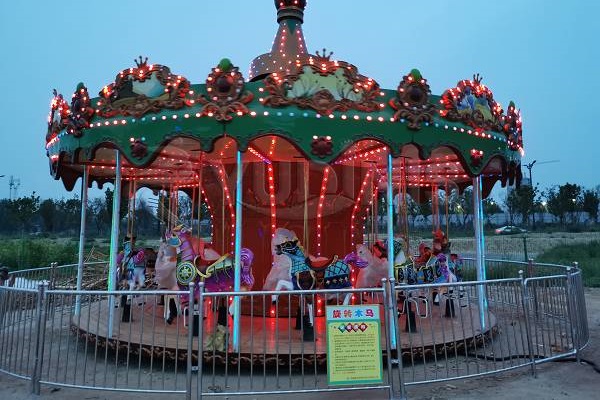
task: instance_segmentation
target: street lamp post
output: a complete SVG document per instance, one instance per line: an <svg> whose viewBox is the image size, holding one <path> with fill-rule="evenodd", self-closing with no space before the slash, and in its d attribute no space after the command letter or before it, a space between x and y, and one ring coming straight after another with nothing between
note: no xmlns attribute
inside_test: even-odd
<svg viewBox="0 0 600 400"><path fill-rule="evenodd" d="M529 180L532 191L533 192L534 187L532 179L532 169L537 160L533 160L533 161L525 165L528 170L529 174ZM533 198L532 201L532 227L534 231L535 229L535 198Z"/></svg>

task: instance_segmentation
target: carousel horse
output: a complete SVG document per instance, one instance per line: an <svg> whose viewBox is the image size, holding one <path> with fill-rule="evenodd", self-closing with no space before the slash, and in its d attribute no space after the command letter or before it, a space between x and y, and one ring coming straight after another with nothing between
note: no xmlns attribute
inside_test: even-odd
<svg viewBox="0 0 600 400"><path fill-rule="evenodd" d="M359 268L359 272L355 287L358 288L364 288L377 287L381 285L381 280L388 277L388 265L386 260L381 258L375 257L365 244L358 244L356 247L356 258L351 260L350 256L346 261L350 261L351 264Z"/></svg>
<svg viewBox="0 0 600 400"><path fill-rule="evenodd" d="M190 231L182 226L177 226L170 231L166 238L166 243L175 248L180 255L180 261L176 264L175 274L178 285L181 289L185 289L190 282L204 282L205 289L210 292L233 291L235 282L234 277L234 258L231 254L220 255L213 249L208 248L202 239L192 239ZM207 335L204 343L205 349L223 351L226 346L227 322L227 314L226 299L220 299L217 305L217 328L213 334ZM242 247L240 255L241 269L240 283L242 292L251 290L254 284L254 280L251 267L254 256L251 250ZM182 306L185 316L185 309L190 309L190 301L196 306L198 298L189 299L187 295L181 295Z"/></svg>
<svg viewBox="0 0 600 400"><path fill-rule="evenodd" d="M378 253L382 255L387 254L387 249L380 244L379 249L375 248L375 254L371 253L366 245L358 244L356 253L359 260L365 262L368 266L361 271L357 283L357 287L364 287L359 285L363 271L373 271L373 275L365 276L364 280L371 280L370 284L373 285L372 279L379 281L388 276L388 268L387 257L382 258L374 255ZM398 284L404 284L413 285L417 284L417 272L413 266L413 263L405 255L400 241L394 240L394 277ZM414 303L417 314L423 318L427 318L429 308L427 295L420 290L406 290L402 289L397 291L398 299L402 305L400 311L401 314L407 312L409 303Z"/></svg>
<svg viewBox="0 0 600 400"><path fill-rule="evenodd" d="M179 226L172 229L166 240L167 244L178 249L181 259L176 268L176 275L178 283L184 287L194 281L203 281L205 289L210 292L234 291L234 257L230 254L220 255L212 249L206 247L205 243L200 239L193 239L189 230ZM241 291L247 291L252 289L254 282L251 267L254 256L251 250L242 247L240 256L241 266Z"/></svg>
<svg viewBox="0 0 600 400"><path fill-rule="evenodd" d="M290 258L291 262L290 274L292 283L295 290L310 290L315 288L326 289L341 289L351 287L350 276L350 266L346 263L335 256L330 259L325 259L325 262L317 261L306 256L303 249L298 243L298 239L292 232L282 228L277 228L274 239L276 255L285 255ZM282 240L276 243L277 238Z"/></svg>
<svg viewBox="0 0 600 400"><path fill-rule="evenodd" d="M139 248L135 248L135 237L126 236L123 245L123 251L119 252L116 262L119 266L119 273L121 281L126 281L126 288L130 291L144 289L146 280L145 269L146 257L143 249ZM120 306L124 308L122 319L123 322L130 322L130 307L134 297L138 299L138 305L142 306L144 303L143 297L128 295L121 296Z"/></svg>
<svg viewBox="0 0 600 400"><path fill-rule="evenodd" d="M264 291L294 290L291 280L290 272L291 266L291 259L284 255L279 255L273 252L273 261L269 272L265 280L263 287ZM277 295L272 295L272 301L276 300Z"/></svg>
<svg viewBox="0 0 600 400"><path fill-rule="evenodd" d="M351 288L351 281L350 277L351 269L348 263L341 260L336 256L330 259L326 258L316 258L306 255L303 249L299 244L295 233L284 228L277 228L272 240L272 249L275 255L288 257L291 263L288 278L277 282L276 289L301 290L323 289L325 290ZM313 321L313 313L312 304L309 304L308 310L309 315L304 317L304 340L314 340ZM351 293L347 293L342 304L347 305L351 298ZM275 301L276 296L272 296Z"/></svg>

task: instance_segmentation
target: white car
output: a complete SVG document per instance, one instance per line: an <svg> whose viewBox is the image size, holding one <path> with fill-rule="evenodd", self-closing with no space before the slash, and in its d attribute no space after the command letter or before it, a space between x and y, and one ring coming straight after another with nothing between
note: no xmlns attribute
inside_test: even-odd
<svg viewBox="0 0 600 400"><path fill-rule="evenodd" d="M506 235L522 233L526 233L528 231L527 230L516 226L508 225L510 226L505 226L495 229L495 234L502 235Z"/></svg>

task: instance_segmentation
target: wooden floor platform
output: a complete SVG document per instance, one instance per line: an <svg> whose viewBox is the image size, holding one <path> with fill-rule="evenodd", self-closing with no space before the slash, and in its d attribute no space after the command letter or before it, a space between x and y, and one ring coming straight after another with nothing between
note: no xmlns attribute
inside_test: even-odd
<svg viewBox="0 0 600 400"><path fill-rule="evenodd" d="M187 354L189 318L181 315L170 324L166 324L164 307L155 300L139 305L134 303L131 307L130 321L123 323L123 307L110 309L107 299L87 304L82 309L80 315L72 320L72 329L86 339L122 351L135 352L139 351L147 355L167 354L172 359L183 360ZM264 363L271 359L276 363L296 362L302 360L324 361L327 349L325 317L316 317L314 325L314 340L303 340L303 331L295 329L296 318L241 315L240 323L239 352L233 352L233 319L229 317L227 323L227 347L225 352L206 344L207 337L214 333L217 326L216 314L207 310L202 326L204 342L202 355L204 359L218 358L222 361L233 360ZM473 341L483 340L485 336L493 332L496 321L492 314L488 314L487 329L482 332L477 304L455 304L455 317L447 317L445 307L432 306L428 318L416 317L416 329L407 332L407 316L402 314L398 318L401 350L404 357L426 357L442 351L460 351L473 345ZM386 349L387 334L385 324L381 323L382 352ZM193 337L193 347L196 360L200 346L198 337ZM383 306L380 311L383 316Z"/></svg>

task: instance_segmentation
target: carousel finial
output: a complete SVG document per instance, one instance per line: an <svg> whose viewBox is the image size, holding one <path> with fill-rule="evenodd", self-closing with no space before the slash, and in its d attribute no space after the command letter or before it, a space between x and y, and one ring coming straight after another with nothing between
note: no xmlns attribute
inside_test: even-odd
<svg viewBox="0 0 600 400"><path fill-rule="evenodd" d="M138 68L140 68L147 65L148 57L144 57L146 58L144 60L140 54L139 59L134 59L134 61L136 64Z"/></svg>
<svg viewBox="0 0 600 400"><path fill-rule="evenodd" d="M321 55L317 49L316 54L316 55L321 58L329 61L332 55L333 55L333 51L330 51L328 56L327 54L326 56L326 48L323 48L322 53Z"/></svg>

